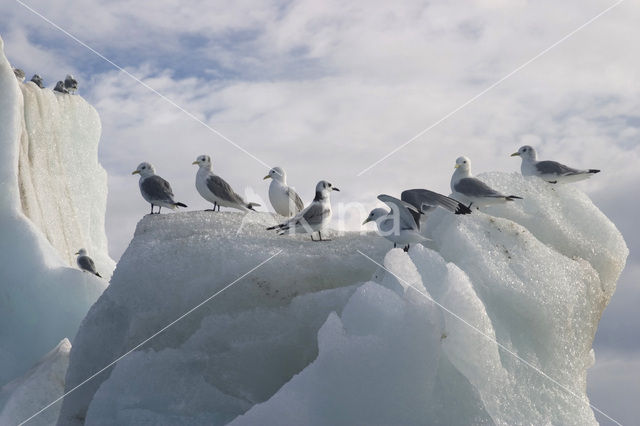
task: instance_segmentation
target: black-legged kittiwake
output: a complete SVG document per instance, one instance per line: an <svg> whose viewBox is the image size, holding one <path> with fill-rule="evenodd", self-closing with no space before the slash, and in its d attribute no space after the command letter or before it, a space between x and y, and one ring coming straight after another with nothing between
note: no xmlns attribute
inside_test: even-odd
<svg viewBox="0 0 640 426"><path fill-rule="evenodd" d="M154 214L154 206L158 206L158 215L162 207L174 209L178 207L187 207L187 205L175 201L173 192L169 183L161 177L155 174L155 169L150 163L144 162L139 164L137 168L132 174L140 174L139 185L141 193L144 199L151 204L151 214Z"/></svg>
<svg viewBox="0 0 640 426"><path fill-rule="evenodd" d="M64 81L64 87L69 93L74 94L77 90L78 86L78 82L77 81L72 75L68 74L67 74Z"/></svg>
<svg viewBox="0 0 640 426"><path fill-rule="evenodd" d="M323 229L327 226L332 216L332 212L330 202L330 195L331 191L340 191L329 182L323 180L317 183L314 200L304 209L290 219L278 225L267 228L267 230L276 230L280 236L288 231L292 233L311 233L311 241L331 241L329 240L323 240L321 233ZM318 232L319 239L315 240L313 237L313 232Z"/></svg>
<svg viewBox="0 0 640 426"><path fill-rule="evenodd" d="M522 160L521 167L521 172L523 176L537 176L545 180L550 183L565 183L574 182L586 179L601 171L594 169L586 169L582 170L569 167L558 162L549 160L537 161L537 153L533 147L526 145L519 148L519 150L510 156L520 156Z"/></svg>
<svg viewBox="0 0 640 426"><path fill-rule="evenodd" d="M13 71L16 78L17 78L19 82L23 82L25 79L25 73L22 69L18 68L13 68Z"/></svg>
<svg viewBox="0 0 640 426"><path fill-rule="evenodd" d="M39 88L43 89L45 88L43 80L38 74L34 74L31 79L30 81L36 84Z"/></svg>
<svg viewBox="0 0 640 426"><path fill-rule="evenodd" d="M301 211L304 207L303 201L293 188L287 185L285 171L280 167L274 167L269 172L263 179L272 179L269 188L269 200L276 213L282 216L288 217L293 216Z"/></svg>
<svg viewBox="0 0 640 426"><path fill-rule="evenodd" d="M87 255L86 249L82 248L74 254L78 255L77 259L77 263L78 267L82 270L93 274L101 278L101 275L97 271L94 261Z"/></svg>
<svg viewBox="0 0 640 426"><path fill-rule="evenodd" d="M220 206L234 208L245 212L250 210L255 211L254 207L260 206L260 204L249 202L245 202L241 196L236 193L226 181L212 172L212 165L210 156L206 155L201 155L192 163L199 166L196 176L196 188L200 195L206 200L214 204L213 212L217 208L220 212Z"/></svg>
<svg viewBox="0 0 640 426"><path fill-rule="evenodd" d="M69 92L64 86L64 84L62 81L58 81L55 86L53 90L54 91L66 94L70 93Z"/></svg>
<svg viewBox="0 0 640 426"><path fill-rule="evenodd" d="M427 241L429 239L420 234L420 210L410 203L406 202L385 194L381 194L377 198L387 204L391 209L390 211L383 208L377 208L373 209L363 223L363 225L374 220L377 226L379 234L393 243L395 248L398 243L402 245L405 252L409 250L410 244Z"/></svg>
<svg viewBox="0 0 640 426"><path fill-rule="evenodd" d="M461 199L470 201L469 208L473 203L477 207L481 207L511 201L523 198L513 195L505 195L491 188L485 183L471 175L470 166L470 160L465 156L457 158L455 166L455 170L451 179L451 189L455 197Z"/></svg>

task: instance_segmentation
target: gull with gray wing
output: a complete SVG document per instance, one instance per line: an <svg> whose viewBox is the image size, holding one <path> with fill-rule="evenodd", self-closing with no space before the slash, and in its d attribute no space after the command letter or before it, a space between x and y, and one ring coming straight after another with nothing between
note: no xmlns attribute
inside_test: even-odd
<svg viewBox="0 0 640 426"><path fill-rule="evenodd" d="M260 204L245 201L241 196L236 193L226 181L212 172L212 164L210 156L206 155L200 155L192 164L200 166L196 175L196 188L200 195L206 200L214 204L213 209L208 211L220 210L221 206L237 209L246 212L250 211L255 211L255 207L260 206Z"/></svg>
<svg viewBox="0 0 640 426"><path fill-rule="evenodd" d="M403 249L406 253L410 249L410 244L427 241L429 239L420 234L420 221L421 211L416 207L409 203L385 194L381 194L377 198L389 206L391 211L381 208L373 209L363 223L363 225L369 222L375 222L377 226L379 234L388 240L394 243L394 249L398 243L403 245Z"/></svg>
<svg viewBox="0 0 640 426"><path fill-rule="evenodd" d="M77 263L78 267L82 270L90 273L102 278L100 274L98 273L94 262L87 254L86 249L82 248L74 254L78 255L77 259Z"/></svg>
<svg viewBox="0 0 640 426"><path fill-rule="evenodd" d="M270 173L263 178L272 180L269 186L269 200L276 213L282 216L289 217L293 216L301 211L304 207L303 201L293 188L287 185L285 171L280 167L274 167L268 172Z"/></svg>
<svg viewBox="0 0 640 426"><path fill-rule="evenodd" d="M154 214L154 206L158 206L158 210L157 214L160 214L161 207L169 208L173 210L179 207L187 207L187 205L175 201L173 192L169 183L161 177L155 174L155 169L150 163L144 162L138 165L137 169L132 172L132 175L136 174L140 174L139 185L141 194L145 200L151 204L151 214Z"/></svg>
<svg viewBox="0 0 640 426"><path fill-rule="evenodd" d="M267 230L276 230L279 236L287 232L292 233L311 233L311 241L331 241L322 238L321 231L325 229L331 219L332 213L330 202L330 195L331 191L338 191L340 190L328 182L324 180L317 183L314 200L304 209L297 214L292 218L278 225L267 228ZM315 240L313 237L313 232L318 232L319 239Z"/></svg>
<svg viewBox="0 0 640 426"><path fill-rule="evenodd" d="M495 204L499 204L517 199L522 199L521 197L513 195L505 195L493 189L479 179L472 176L470 169L470 160L465 156L457 158L455 166L455 170L451 179L451 190L457 198L470 201L469 208L474 203L478 208Z"/></svg>
<svg viewBox="0 0 640 426"><path fill-rule="evenodd" d="M455 214L471 214L471 209L458 201L454 199L426 189L409 189L411 190L406 190L401 193L401 200L414 206L417 210L426 215L427 214L439 207L446 209Z"/></svg>
<svg viewBox="0 0 640 426"><path fill-rule="evenodd" d="M521 167L521 172L523 176L537 176L552 184L561 183L566 183L580 181L588 178L601 171L597 169L574 169L558 162L549 160L537 161L537 154L534 148L528 145L519 148L519 150L510 156L520 156L522 160Z"/></svg>

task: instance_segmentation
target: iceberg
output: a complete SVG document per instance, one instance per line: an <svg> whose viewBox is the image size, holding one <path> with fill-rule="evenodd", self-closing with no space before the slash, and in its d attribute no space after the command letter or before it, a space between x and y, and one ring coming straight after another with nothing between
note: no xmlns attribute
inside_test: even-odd
<svg viewBox="0 0 640 426"><path fill-rule="evenodd" d="M39 360L61 341L74 336L84 316L106 287L108 282L77 270L74 253L83 246L88 249L104 277L109 278L115 266L108 254L104 223L106 200L106 173L97 160L97 148L101 131L99 117L95 109L79 96L60 95L31 82L19 83L4 53L2 39L0 39L0 170L0 305L0 386L24 376Z"/></svg>
<svg viewBox="0 0 640 426"><path fill-rule="evenodd" d="M64 391L65 376L68 365L71 343L66 337L22 377L16 379L2 387L0 391L0 404L3 408L0 412L0 424L6 425L18 423L30 417L47 405L54 399L62 395ZM33 425L54 425L58 417L61 403L35 417L29 424Z"/></svg>
<svg viewBox="0 0 640 426"><path fill-rule="evenodd" d="M592 344L598 321L613 292L629 251L618 230L581 191L571 186L554 187L534 177L498 172L481 175L494 189L520 194L524 200L460 216L437 210L425 221L422 232L433 241L404 253L372 233L343 232L324 243L312 243L307 236L278 236L264 230L276 220L266 213L191 212L143 217L107 288L85 317L73 343L64 387L67 391L58 420L58 425L165 424L301 425L394 424L597 424L586 393L586 373L594 361ZM75 392L75 386L101 371Z"/></svg>

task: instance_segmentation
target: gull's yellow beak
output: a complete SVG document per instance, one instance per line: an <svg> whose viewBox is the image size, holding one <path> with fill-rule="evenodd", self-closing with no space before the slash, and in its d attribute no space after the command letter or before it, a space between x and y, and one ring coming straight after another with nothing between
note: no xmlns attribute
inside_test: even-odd
<svg viewBox="0 0 640 426"><path fill-rule="evenodd" d="M271 178L271 176L270 175L266 175L263 179L264 180Z"/></svg>
<svg viewBox="0 0 640 426"><path fill-rule="evenodd" d="M79 252L77 252L73 254L78 255L79 255Z"/></svg>
<svg viewBox="0 0 640 426"><path fill-rule="evenodd" d="M514 152L516 153L513 153L509 156L513 157L516 156L520 156L520 153L518 152Z"/></svg>
<svg viewBox="0 0 640 426"><path fill-rule="evenodd" d="M363 225L364 225L369 222L372 221L368 218L364 220L362 224Z"/></svg>
<svg viewBox="0 0 640 426"><path fill-rule="evenodd" d="M196 160L197 161L192 162L192 165L196 165L200 163Z"/></svg>
<svg viewBox="0 0 640 426"><path fill-rule="evenodd" d="M456 169L460 167L460 165L459 164L455 164L454 167L454 169Z"/></svg>
<svg viewBox="0 0 640 426"><path fill-rule="evenodd" d="M133 175L141 173L139 171L139 170L136 170L131 173Z"/></svg>

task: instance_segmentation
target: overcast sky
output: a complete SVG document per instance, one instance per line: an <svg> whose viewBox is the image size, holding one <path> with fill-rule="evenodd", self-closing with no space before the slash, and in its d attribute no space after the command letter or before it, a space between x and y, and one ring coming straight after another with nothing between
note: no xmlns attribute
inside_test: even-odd
<svg viewBox="0 0 640 426"><path fill-rule="evenodd" d="M460 154L471 157L474 173L492 170L519 171L520 160L508 156L525 142L535 146L543 158L553 158L575 166L603 169L598 176L575 187L587 192L621 230L632 252L617 291L602 321L595 343L597 363L590 373L589 389L593 404L622 422L634 423L640 416L640 289L640 233L637 229L640 144L640 50L640 3L626 0L580 29L583 25L617 2L609 0L531 1L506 0L448 1L222 1L163 0L152 2L84 0L81 7L64 0L29 1L25 3L190 113L181 111L14 0L0 4L0 30L9 60L30 75L37 71L50 87L70 71L81 81L79 93L98 109L103 128L99 159L109 174L107 226L111 255L117 260L129 243L136 223L149 209L138 193L137 177L129 175L141 161L153 162L159 174L171 181L177 199L196 209L208 207L194 189L196 166L190 165L199 153L212 155L214 170L254 201L267 201L267 183L262 181L268 165L284 167L291 182L308 201L318 180L327 179L342 189L335 202L360 202L367 208L373 207L378 193L398 194L408 187L424 187L448 194L453 163ZM433 128L375 166L361 173L403 143L438 122ZM455 113L448 115L505 76L509 77ZM355 230L363 218L353 214L343 225Z"/></svg>

